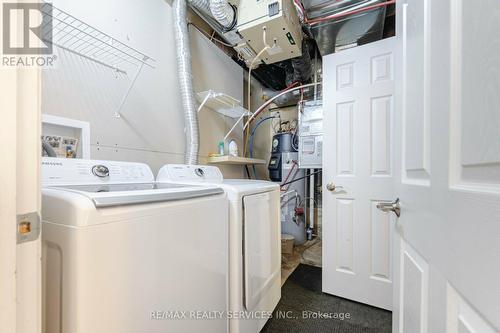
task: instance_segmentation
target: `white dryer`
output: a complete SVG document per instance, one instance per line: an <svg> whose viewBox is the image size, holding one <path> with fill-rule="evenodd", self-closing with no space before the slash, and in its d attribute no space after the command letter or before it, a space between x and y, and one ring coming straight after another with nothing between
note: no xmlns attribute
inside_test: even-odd
<svg viewBox="0 0 500 333"><path fill-rule="evenodd" d="M171 184L156 184L150 168L146 164L135 163L47 158L42 161L42 212L44 331L48 333L66 332L82 333L195 332L228 332L229 321L221 314L228 310L228 199L220 187Z"/></svg>
<svg viewBox="0 0 500 333"><path fill-rule="evenodd" d="M230 220L229 235L230 252L229 273L229 303L230 333L256 333L260 331L275 308L281 297L281 254L280 193L278 184L266 181L232 179L224 180L222 174L218 168L213 166L185 165L166 165L158 172L157 183L164 183L203 184L209 186L217 185L225 191L230 202L229 211Z"/></svg>

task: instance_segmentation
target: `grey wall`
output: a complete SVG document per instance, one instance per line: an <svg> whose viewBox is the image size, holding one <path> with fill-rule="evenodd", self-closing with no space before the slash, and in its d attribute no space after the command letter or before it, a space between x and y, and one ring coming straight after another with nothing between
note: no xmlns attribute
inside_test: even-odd
<svg viewBox="0 0 500 333"><path fill-rule="evenodd" d="M122 110L122 117L117 119L113 116L134 74L133 68L125 75L69 52L57 48L58 58L56 69L46 69L43 74L42 105L43 113L91 122L91 157L97 159L138 161L148 163L155 173L164 163L183 163L185 142L183 117L178 89L175 59L175 46L172 29L172 12L170 3L160 0L116 0L96 1L53 0L55 6L156 59L155 69L145 67L136 82ZM191 31L195 91L211 89L227 93L239 99L243 99L243 70L197 31ZM201 139L200 160L204 162L208 153L217 151L217 144L234 122L206 109L199 113ZM226 177L242 177L242 167L228 167L223 170ZM234 138L241 141L241 131Z"/></svg>

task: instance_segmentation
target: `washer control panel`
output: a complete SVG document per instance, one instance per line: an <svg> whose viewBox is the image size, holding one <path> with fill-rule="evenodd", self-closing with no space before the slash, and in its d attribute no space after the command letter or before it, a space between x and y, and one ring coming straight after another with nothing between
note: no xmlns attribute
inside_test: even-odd
<svg viewBox="0 0 500 333"><path fill-rule="evenodd" d="M205 173L203 169L204 168L197 168L195 169L195 173L198 177L202 177L202 179L205 175Z"/></svg>
<svg viewBox="0 0 500 333"><path fill-rule="evenodd" d="M96 165L92 167L92 173L96 176L101 178L108 177L109 177L110 172L108 167L104 165Z"/></svg>
<svg viewBox="0 0 500 333"><path fill-rule="evenodd" d="M42 185L46 186L88 184L115 183L149 183L154 181L154 177L151 170L148 165L141 163L113 161L88 160L44 157L42 160Z"/></svg>
<svg viewBox="0 0 500 333"><path fill-rule="evenodd" d="M157 179L158 182L189 182L212 183L221 183L223 180L223 176L219 168L214 166L170 164L162 167L159 172Z"/></svg>

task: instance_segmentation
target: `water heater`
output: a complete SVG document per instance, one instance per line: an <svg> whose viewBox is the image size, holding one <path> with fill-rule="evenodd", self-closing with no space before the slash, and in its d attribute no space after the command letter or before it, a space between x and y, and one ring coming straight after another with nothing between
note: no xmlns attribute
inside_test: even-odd
<svg viewBox="0 0 500 333"><path fill-rule="evenodd" d="M298 137L295 133L289 132L283 132L273 136L271 153L271 157L268 166L270 180L281 183L281 223L282 233L293 235L295 239L295 244L299 245L306 241L305 220L301 204L304 198L305 192L305 170L299 169L297 148L298 142Z"/></svg>

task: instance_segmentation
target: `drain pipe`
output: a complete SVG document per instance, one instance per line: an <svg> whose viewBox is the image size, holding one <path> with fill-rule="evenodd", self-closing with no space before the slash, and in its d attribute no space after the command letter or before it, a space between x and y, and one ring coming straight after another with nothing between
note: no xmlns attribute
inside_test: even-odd
<svg viewBox="0 0 500 333"><path fill-rule="evenodd" d="M187 5L186 0L174 0L172 5L173 9L173 16L174 32L177 55L177 67L182 105L184 111L186 143L185 156L185 164L198 164L199 138L199 127L197 113L197 103L194 95L192 73L190 46L187 23Z"/></svg>

